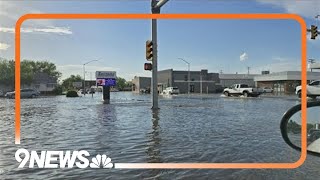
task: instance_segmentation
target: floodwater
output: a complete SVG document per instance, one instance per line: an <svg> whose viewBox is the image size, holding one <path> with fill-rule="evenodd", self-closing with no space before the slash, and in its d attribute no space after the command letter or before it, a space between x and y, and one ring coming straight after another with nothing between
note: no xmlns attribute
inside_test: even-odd
<svg viewBox="0 0 320 180"><path fill-rule="evenodd" d="M279 127L281 118L285 111L300 102L294 97L225 98L219 95L193 96L182 95L160 97L159 105L161 110L152 112L151 107L150 95L141 95L128 92L112 92L110 104L103 104L101 100L101 94L95 94L93 98L89 95L77 98L67 98L63 96L28 99L22 99L21 116L21 145L14 145L14 100L8 99L0 99L0 179L143 179L189 179L193 178L202 179L317 179L320 175L320 158L309 155L304 165L296 169L268 170L237 169L229 170L225 169L203 170L139 170L117 169L81 169L76 167L71 169L42 169L38 168L30 169L26 168L18 169L19 164L14 157L16 151L20 148L31 150L69 151L86 150L92 155L105 154L111 158L113 163L149 163L154 162L177 163L189 162L216 163L283 163L294 162L299 159L300 154L289 147L282 139Z"/></svg>

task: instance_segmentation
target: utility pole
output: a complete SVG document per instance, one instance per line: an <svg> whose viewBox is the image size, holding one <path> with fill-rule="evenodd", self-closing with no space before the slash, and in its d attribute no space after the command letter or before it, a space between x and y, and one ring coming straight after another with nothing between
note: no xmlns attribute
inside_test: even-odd
<svg viewBox="0 0 320 180"><path fill-rule="evenodd" d="M311 66L314 62L315 64L315 59L310 59L308 60L310 64ZM310 67L311 72L312 72L312 68Z"/></svg>
<svg viewBox="0 0 320 180"><path fill-rule="evenodd" d="M248 66L247 68L248 72L248 76L250 72L250 67Z"/></svg>
<svg viewBox="0 0 320 180"><path fill-rule="evenodd" d="M157 72L158 74L157 67L157 19L152 19L152 38L153 46L152 55L153 53L152 62L152 109L157 110L155 109L159 109L158 104L158 85ZM163 5L170 0L151 0L151 10L152 14L160 14L160 10Z"/></svg>

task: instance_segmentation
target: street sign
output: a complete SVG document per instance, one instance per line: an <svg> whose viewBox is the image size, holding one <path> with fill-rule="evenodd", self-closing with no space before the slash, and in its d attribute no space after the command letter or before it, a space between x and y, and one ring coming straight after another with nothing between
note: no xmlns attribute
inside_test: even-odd
<svg viewBox="0 0 320 180"><path fill-rule="evenodd" d="M152 69L152 64L150 63L145 63L144 66L144 70L148 70L151 71Z"/></svg>
<svg viewBox="0 0 320 180"><path fill-rule="evenodd" d="M116 86L116 72L114 71L97 71L96 74L96 82L97 86Z"/></svg>
<svg viewBox="0 0 320 180"><path fill-rule="evenodd" d="M73 82L73 87L77 88L81 88L82 86L82 82Z"/></svg>
<svg viewBox="0 0 320 180"><path fill-rule="evenodd" d="M96 71L96 79L104 79L111 78L116 79L116 72L114 71Z"/></svg>

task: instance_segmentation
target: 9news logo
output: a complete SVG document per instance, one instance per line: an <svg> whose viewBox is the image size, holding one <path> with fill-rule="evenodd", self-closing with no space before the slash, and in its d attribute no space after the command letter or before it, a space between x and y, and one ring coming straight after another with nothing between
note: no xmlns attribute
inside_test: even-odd
<svg viewBox="0 0 320 180"><path fill-rule="evenodd" d="M86 150L76 151L41 151L38 155L37 151L33 151L29 152L28 150L24 149L18 149L15 154L15 158L20 164L17 168L23 168L29 163L28 168L34 168L35 164L40 168L72 168L75 166L79 168L112 168L114 163L111 163L111 159L104 154L101 155L99 154L92 158L91 161L87 158L91 155Z"/></svg>

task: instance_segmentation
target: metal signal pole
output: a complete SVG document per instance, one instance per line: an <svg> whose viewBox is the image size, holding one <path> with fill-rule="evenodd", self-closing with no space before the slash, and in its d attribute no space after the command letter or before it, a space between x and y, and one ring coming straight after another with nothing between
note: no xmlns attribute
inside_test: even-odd
<svg viewBox="0 0 320 180"><path fill-rule="evenodd" d="M152 36L153 48L152 55L153 53L152 64L152 109L159 109L158 104L158 83L157 72L158 74L157 65L157 19L152 19ZM170 0L159 0L161 1L155 0L151 0L151 10L152 14L160 14L160 10L163 5Z"/></svg>

